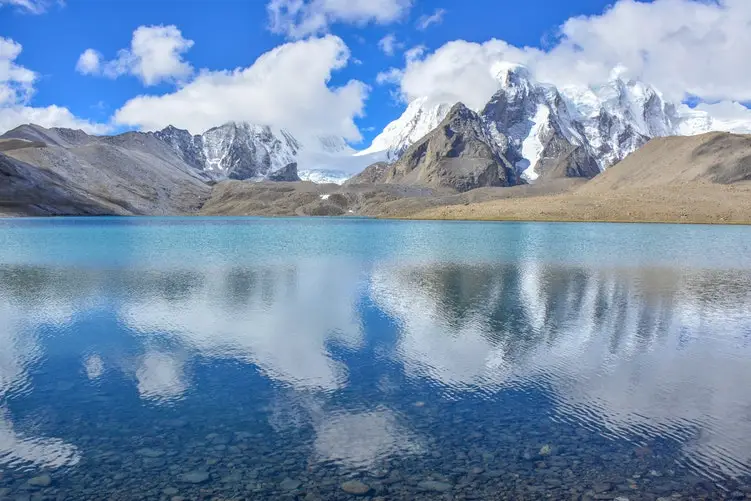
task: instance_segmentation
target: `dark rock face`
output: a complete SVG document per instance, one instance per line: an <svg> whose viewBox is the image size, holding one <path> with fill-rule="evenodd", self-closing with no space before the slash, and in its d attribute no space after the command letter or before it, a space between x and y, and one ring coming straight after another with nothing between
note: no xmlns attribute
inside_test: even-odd
<svg viewBox="0 0 751 501"><path fill-rule="evenodd" d="M203 150L202 139L200 135L192 136L189 131L171 126L166 127L168 128L152 133L155 137L171 146L181 157L186 163L201 171L205 168L206 160Z"/></svg>
<svg viewBox="0 0 751 501"><path fill-rule="evenodd" d="M374 183L376 184L384 182L384 177L390 166L387 162L377 162L369 166L360 173L352 177L345 182L344 185Z"/></svg>
<svg viewBox="0 0 751 501"><path fill-rule="evenodd" d="M481 118L462 104L456 104L440 125L436 129L409 148L396 163L388 167L377 164L368 168L371 170L364 175L365 179L383 183L395 183L417 185L438 188L446 188L461 192L487 186L510 186L518 183L511 165L488 135Z"/></svg>
<svg viewBox="0 0 751 501"><path fill-rule="evenodd" d="M297 163L293 162L281 169L272 173L268 177L268 181L300 181L298 174L297 167Z"/></svg>
<svg viewBox="0 0 751 501"><path fill-rule="evenodd" d="M543 180L567 177L576 177L591 178L600 173L598 164L585 147L572 144L552 128L549 137L543 137L544 143L541 158L536 168Z"/></svg>

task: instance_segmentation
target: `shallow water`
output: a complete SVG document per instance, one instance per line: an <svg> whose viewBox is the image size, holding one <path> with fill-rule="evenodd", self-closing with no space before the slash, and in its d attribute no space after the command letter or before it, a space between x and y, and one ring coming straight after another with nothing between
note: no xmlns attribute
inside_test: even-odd
<svg viewBox="0 0 751 501"><path fill-rule="evenodd" d="M0 220L0 499L345 499L357 492L384 499L669 499L746 499L751 491L751 227L581 224L388 222L356 219L110 219Z"/></svg>

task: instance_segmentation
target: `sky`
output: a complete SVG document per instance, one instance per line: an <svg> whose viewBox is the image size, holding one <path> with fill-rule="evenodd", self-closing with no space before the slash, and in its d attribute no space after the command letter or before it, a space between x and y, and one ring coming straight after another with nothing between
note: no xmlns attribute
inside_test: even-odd
<svg viewBox="0 0 751 501"><path fill-rule="evenodd" d="M189 0L0 0L0 133L23 123L79 128L95 133L161 129L170 124L197 133L234 119L286 128L295 133L344 136L354 147L364 147L389 122L398 117L411 99L422 97L480 107L498 87L492 69L500 60L527 65L537 80L558 85L598 85L608 80L615 70L654 85L670 100L687 102L728 118L751 116L744 103L751 102L751 66L747 62L751 47L751 0L565 0Z"/></svg>

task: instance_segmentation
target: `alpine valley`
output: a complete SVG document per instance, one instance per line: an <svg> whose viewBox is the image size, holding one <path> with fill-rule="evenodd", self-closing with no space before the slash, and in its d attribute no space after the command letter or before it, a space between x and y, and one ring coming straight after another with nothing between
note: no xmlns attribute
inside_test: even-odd
<svg viewBox="0 0 751 501"><path fill-rule="evenodd" d="M493 69L499 87L482 109L470 109L459 103L438 102L427 97L411 100L403 114L380 133L368 148L357 152L340 137L301 138L284 129L245 123L227 123L198 134L171 126L156 132L129 132L114 136L90 136L79 130L47 129L29 123L0 135L0 214L15 215L116 214L231 214L423 216L422 212L440 207L469 206L499 199L562 196L580 190L587 180L621 166L620 162L655 138L673 136L711 137L707 133L721 131L727 136L751 133L751 123L722 121L685 105L667 102L657 89L614 72L609 82L597 87L559 87L537 82L523 66L498 62ZM707 164L706 169L718 169L728 155L741 163L742 176L729 176L745 191L751 175L746 141L729 141L736 150L713 150L718 159ZM701 155L688 155L683 161L693 165ZM751 220L744 210L731 220ZM697 220L690 215L681 219L677 214L665 220ZM713 213L704 215L710 223L719 217ZM642 162L659 164L646 155ZM451 211L442 211L440 217L451 217ZM655 178L668 178L655 171ZM473 217L464 210L462 217Z"/></svg>

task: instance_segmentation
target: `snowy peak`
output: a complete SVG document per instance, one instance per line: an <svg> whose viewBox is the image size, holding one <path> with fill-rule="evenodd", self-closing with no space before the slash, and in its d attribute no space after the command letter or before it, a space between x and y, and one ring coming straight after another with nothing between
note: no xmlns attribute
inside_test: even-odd
<svg viewBox="0 0 751 501"><path fill-rule="evenodd" d="M241 122L230 122L221 126L213 128L200 135L192 135L187 131L171 126L152 134L157 138L168 144L181 155L185 162L215 179L240 179L261 180L282 177L296 179L297 175L288 167L295 162L301 144L286 130Z"/></svg>
<svg viewBox="0 0 751 501"><path fill-rule="evenodd" d="M522 92L528 91L536 85L528 68L519 64L504 62L496 62L491 69L491 73L499 83L501 88L506 89L517 89Z"/></svg>
<svg viewBox="0 0 751 501"><path fill-rule="evenodd" d="M413 144L421 139L438 126L448 114L454 103L434 103L427 98L420 98L412 101L408 106L405 112L396 120L387 125L381 134L374 139L370 147L357 153L358 156L372 156L374 161L395 161Z"/></svg>
<svg viewBox="0 0 751 501"><path fill-rule="evenodd" d="M232 122L209 130L203 134L203 149L206 165L205 169L220 176L232 179L264 179L294 163L300 146L296 139L289 133L282 129L274 130L270 127L245 123Z"/></svg>

